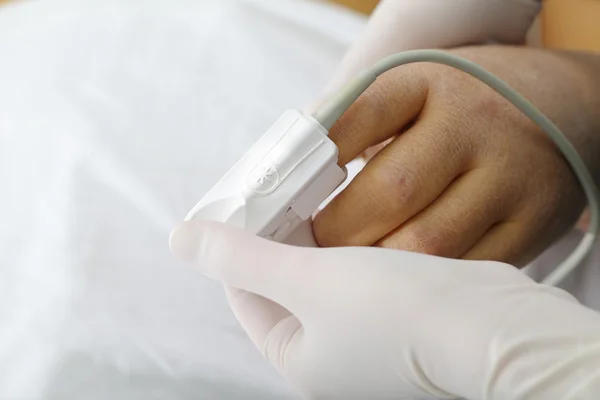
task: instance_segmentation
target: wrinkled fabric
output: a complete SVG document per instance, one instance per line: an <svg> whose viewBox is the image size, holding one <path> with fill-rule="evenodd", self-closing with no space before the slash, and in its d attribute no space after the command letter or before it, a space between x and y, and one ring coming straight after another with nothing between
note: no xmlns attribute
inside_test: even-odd
<svg viewBox="0 0 600 400"><path fill-rule="evenodd" d="M5 6L0 11L0 176L3 187L0 206L0 400L272 399L296 399L286 382L265 362L233 318L221 286L184 267L171 256L168 247L168 232L284 110L308 104L324 87L346 48L364 28L365 19L331 6L294 1L155 0L89 1L45 0ZM586 279L586 289L599 286Z"/></svg>
<svg viewBox="0 0 600 400"><path fill-rule="evenodd" d="M0 399L39 399L278 399L295 398L291 390L255 349L230 312L221 286L179 264L168 250L168 232L284 110L305 104L319 92L348 44L363 25L363 19L335 8L293 2L201 1L161 1L68 2L64 1L32 2L7 7L0 11L0 179L3 185L0 218Z"/></svg>

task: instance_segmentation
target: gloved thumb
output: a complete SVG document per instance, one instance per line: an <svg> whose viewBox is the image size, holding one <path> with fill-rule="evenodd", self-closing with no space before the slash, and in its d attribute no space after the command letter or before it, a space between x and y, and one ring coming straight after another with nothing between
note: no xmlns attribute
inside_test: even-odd
<svg viewBox="0 0 600 400"><path fill-rule="evenodd" d="M312 253L311 249L297 247L276 243L257 237L239 229L221 223L198 220L193 220L182 224L171 233L170 246L175 255L200 270L206 275L223 283L227 286L257 294L283 306L294 314L301 313L303 308L307 307L307 301L300 288L307 286L311 277Z"/></svg>

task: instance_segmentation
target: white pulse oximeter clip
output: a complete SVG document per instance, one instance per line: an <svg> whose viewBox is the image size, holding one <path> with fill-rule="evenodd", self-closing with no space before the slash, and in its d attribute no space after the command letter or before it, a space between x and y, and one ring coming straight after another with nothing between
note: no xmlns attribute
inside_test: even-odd
<svg viewBox="0 0 600 400"><path fill-rule="evenodd" d="M347 174L345 169L338 166L338 148L328 137L328 131L313 118L296 111L287 111L189 213L185 220L198 218L226 223L243 229L270 240L281 242L303 221L309 219L322 202L346 179Z"/></svg>

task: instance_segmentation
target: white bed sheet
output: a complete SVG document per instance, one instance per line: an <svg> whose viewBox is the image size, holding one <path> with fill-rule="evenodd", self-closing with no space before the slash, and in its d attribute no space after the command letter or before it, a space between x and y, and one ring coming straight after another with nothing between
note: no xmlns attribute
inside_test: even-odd
<svg viewBox="0 0 600 400"><path fill-rule="evenodd" d="M174 225L285 109L304 105L317 95L353 36L363 27L363 19L335 8L295 1L123 1L42 1L10 6L0 11L0 177L2 184L0 217L0 399L112 399L276 399L295 398L287 384L266 363L240 329L228 308L221 286L178 263L168 251L168 234Z"/></svg>
<svg viewBox="0 0 600 400"><path fill-rule="evenodd" d="M220 286L175 261L167 247L169 230L226 170L285 109L306 105L317 95L350 42L363 29L365 19L333 7L297 1L158 0L87 1L46 0L0 9L0 180L3 186L0 204L0 399L96 400L189 399L295 399L290 387L267 365L242 332L230 312Z"/></svg>

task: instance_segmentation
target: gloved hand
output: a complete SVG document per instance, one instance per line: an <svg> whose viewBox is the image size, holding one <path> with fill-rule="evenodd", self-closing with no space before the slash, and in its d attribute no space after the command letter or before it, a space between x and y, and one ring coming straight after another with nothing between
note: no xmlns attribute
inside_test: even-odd
<svg viewBox="0 0 600 400"><path fill-rule="evenodd" d="M367 247L326 249L293 247L266 241L222 224L193 221L184 224L172 233L171 246L175 254L226 285L231 305L240 323L263 354L287 379L310 399L412 399L465 397L471 399L596 399L600 391L600 315L579 305L567 292L537 284L514 268L505 264L445 259L412 253Z"/></svg>
<svg viewBox="0 0 600 400"><path fill-rule="evenodd" d="M371 159L353 182L316 216L313 229L320 246L380 246L455 258L501 261L520 266L527 264L574 225L584 206L583 192L564 158L547 136L533 123L493 90L464 73L445 66L430 64L413 64L394 69L381 76L349 109L332 129L330 136L340 149L340 163L345 164L372 146L392 138L392 142ZM471 59L502 78L546 113L570 137L600 184L600 162L597 155L600 150L600 120L596 117L600 103L600 58L516 47L485 46L452 50L455 54Z"/></svg>

